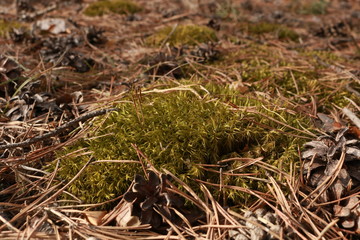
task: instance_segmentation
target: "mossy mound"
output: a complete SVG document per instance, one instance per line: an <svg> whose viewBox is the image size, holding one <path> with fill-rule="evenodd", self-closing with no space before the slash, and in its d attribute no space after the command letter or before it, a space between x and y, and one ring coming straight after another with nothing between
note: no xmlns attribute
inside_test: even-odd
<svg viewBox="0 0 360 240"><path fill-rule="evenodd" d="M101 16L108 13L125 14L132 14L140 11L141 7L135 3L131 1L127 0L105 0L103 1L99 1L91 4L84 10L84 14L88 16Z"/></svg>
<svg viewBox="0 0 360 240"><path fill-rule="evenodd" d="M158 46L166 42L173 46L186 45L184 44L191 45L195 45L200 43L207 42L217 41L217 37L215 31L209 27L198 25L178 25L180 26L173 27L169 26L162 29L156 33L146 39L146 43L153 46Z"/></svg>
<svg viewBox="0 0 360 240"><path fill-rule="evenodd" d="M265 22L261 22L257 23L245 23L241 24L240 29L246 31L250 34L254 34L259 35L267 33L270 33L276 36L278 39L283 40L290 40L294 41L298 40L299 36L296 32L283 25Z"/></svg>
<svg viewBox="0 0 360 240"><path fill-rule="evenodd" d="M256 44L252 43L241 49L220 55L218 60L212 63L215 68L226 69L230 71L235 68L239 70L240 75L243 82L248 84L251 91L267 92L270 95L276 95L280 94L289 100L299 105L311 105L312 98L316 99L318 106L318 112L328 113L334 106L345 107L348 103L345 97L352 99L358 102L360 98L346 89L346 87L352 81L345 77L340 77L335 81L327 77L326 70L328 67L320 63L318 59L328 64L341 64L346 62L346 59L340 57L329 51L304 51L294 54L294 52L282 53L280 54L277 47L273 47L260 44Z"/></svg>
<svg viewBox="0 0 360 240"><path fill-rule="evenodd" d="M322 0L317 0L315 1L311 1L307 3L306 3L300 8L300 12L301 14L314 15L318 15L325 14L329 5L330 1Z"/></svg>
<svg viewBox="0 0 360 240"><path fill-rule="evenodd" d="M21 23L14 21L9 21L1 19L0 20L0 37L7 37L7 36L9 32L12 28L19 28L23 25Z"/></svg>
<svg viewBox="0 0 360 240"><path fill-rule="evenodd" d="M215 183L220 183L219 173L206 170L201 164L218 164L219 160L230 157L258 157L263 156L267 162L286 171L298 159L297 146L304 143L304 139L290 134L302 134L293 129L285 126L299 127L308 127L310 122L300 115L295 115L263 99L253 99L240 96L235 92L225 88L211 85L207 87L207 92L198 86L189 88L185 91L175 90L164 93L149 93L142 96L141 101L124 101L118 105L119 111L111 113L106 120L100 118L96 126L100 128L85 139L57 154L61 158L57 177L61 180L70 181L90 158L97 160L138 160L138 155L134 148L134 144L143 152L156 168L160 170L164 168L172 172L199 192L199 187L193 180L198 179ZM97 163L89 165L83 174L69 187L68 191L87 203L97 203L111 199L124 193L133 179L135 173L143 173L140 163L118 163ZM263 182L249 178L235 177L230 175L224 175L223 183L260 190L264 190L266 186ZM227 193L231 200L242 204L249 196L230 189ZM236 173L250 172L264 176L264 171L256 166L240 169ZM229 172L241 166L242 162L234 162L223 166L223 172ZM77 157L65 157L65 155L77 150ZM236 111L229 104L239 106ZM91 151L91 156L82 154ZM253 112L259 111L263 114L257 114ZM218 195L218 189L213 194Z"/></svg>

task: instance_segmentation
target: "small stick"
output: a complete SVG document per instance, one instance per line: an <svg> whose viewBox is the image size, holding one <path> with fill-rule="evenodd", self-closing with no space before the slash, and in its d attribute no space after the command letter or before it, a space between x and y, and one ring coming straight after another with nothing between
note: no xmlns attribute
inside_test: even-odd
<svg viewBox="0 0 360 240"><path fill-rule="evenodd" d="M35 13L26 14L22 14L18 13L20 19L25 20L31 20L36 18L37 17L41 16L58 8L58 6L56 3L51 5L50 6L38 11L34 12Z"/></svg>
<svg viewBox="0 0 360 240"><path fill-rule="evenodd" d="M96 111L91 112L77 118L66 123L52 131L44 134L40 136L36 136L32 138L30 138L24 141L16 143L3 145L0 145L0 150L11 149L19 147L26 147L32 144L49 138L57 135L63 132L68 128L71 126L75 125L80 122L82 122L94 117L105 114L109 112L119 110L116 108L109 108L107 109L103 109Z"/></svg>

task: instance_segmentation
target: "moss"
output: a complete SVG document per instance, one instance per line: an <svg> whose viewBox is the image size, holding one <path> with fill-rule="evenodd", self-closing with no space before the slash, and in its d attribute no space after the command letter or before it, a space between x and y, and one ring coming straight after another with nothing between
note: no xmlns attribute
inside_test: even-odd
<svg viewBox="0 0 360 240"><path fill-rule="evenodd" d="M219 60L211 64L216 69L221 69L225 72L231 73L236 68L236 73L231 80L237 82L241 79L242 84L246 86L247 91L254 92L254 91L265 92L270 96L283 96L289 101L300 106L305 111L311 110L313 105L312 101L315 100L317 104L317 111L327 113L333 109L334 105L344 107L348 102L345 97L352 99L360 105L360 98L349 92L346 87L351 81L340 75L336 80L329 78L329 71L335 74L334 70L329 69L327 65L319 62L317 57L329 65L345 64L347 60L336 55L329 51L302 51L295 54L292 52L288 56L285 52L280 53L278 48L254 43L247 43L245 48L240 49L220 55Z"/></svg>
<svg viewBox="0 0 360 240"><path fill-rule="evenodd" d="M324 14L326 13L329 2L324 0L318 0L316 1L311 1L308 3L303 5L300 10L300 13L305 14L310 14L319 15Z"/></svg>
<svg viewBox="0 0 360 240"><path fill-rule="evenodd" d="M315 51L309 50L305 51L299 52L301 56L311 57L307 60L319 68L323 68L327 66L320 65L316 58L318 57L323 61L330 64L333 62L337 62L342 63L347 60L340 57L333 52L331 51Z"/></svg>
<svg viewBox="0 0 360 240"><path fill-rule="evenodd" d="M299 35L294 31L282 25L264 22L259 22L261 23L243 23L240 27L240 29L244 30L248 29L246 30L251 34L256 34L258 35L268 33L272 33L276 35L279 39L283 40L288 39L294 41L296 41L299 37Z"/></svg>
<svg viewBox="0 0 360 240"><path fill-rule="evenodd" d="M253 99L242 96L231 90L220 86L209 85L206 92L198 87L194 87L188 91L172 91L168 93L155 93L144 95L140 101L136 101L136 106L133 101L124 102L118 105L119 111L111 114L105 121L101 119L97 125L102 124L100 129L92 134L90 138L79 142L58 155L61 156L79 149L92 152L92 156L65 157L61 159L58 175L59 180L70 181L73 177L90 158L95 160L112 159L130 159L137 160L138 156L132 144L136 145L148 158L156 168L160 169L164 168L174 173L200 193L198 186L193 180L198 179L215 183L220 183L219 174L204 170L199 164L216 164L220 160L230 156L251 157L265 156L265 161L281 166L285 170L298 159L296 150L297 146L303 143L304 139L292 137L289 133L299 133L264 116L268 116L290 126L299 127L299 121L304 127L309 126L309 121L301 116L288 113L272 103L259 99ZM128 187L135 173L141 173L142 169L139 164L131 163L96 163L89 166L83 174L67 189L85 202L98 203L115 197L124 193ZM241 178L225 175L224 184L242 185L250 188L265 191L266 185L253 179ZM230 190L226 193L233 202L240 203L250 198L245 194ZM263 170L255 166L241 170L241 172L250 172L265 176ZM222 167L227 173L240 166L238 161ZM241 110L233 111L226 105L227 101L237 105ZM247 112L248 108L261 112L263 115ZM198 98L194 91L198 92L203 98ZM215 189L214 196L218 195L219 191Z"/></svg>
<svg viewBox="0 0 360 240"><path fill-rule="evenodd" d="M132 14L137 12L141 10L141 7L135 3L131 1L127 0L106 0L102 1L99 1L91 4L84 10L84 14L88 16L101 16L110 12L118 14Z"/></svg>
<svg viewBox="0 0 360 240"><path fill-rule="evenodd" d="M237 21L240 19L241 15L241 6L239 6L231 1L221 1L218 3L218 7L216 9L215 16L218 18L225 20L230 20Z"/></svg>
<svg viewBox="0 0 360 240"><path fill-rule="evenodd" d="M14 21L9 21L1 19L0 20L0 37L7 37L9 31L13 28L19 28L23 25L21 23Z"/></svg>
<svg viewBox="0 0 360 240"><path fill-rule="evenodd" d="M286 27L282 27L278 29L277 34L278 38L282 40L285 39L289 39L293 41L295 41L299 39L299 35L294 31Z"/></svg>
<svg viewBox="0 0 360 240"><path fill-rule="evenodd" d="M217 41L217 39L215 31L209 27L197 25L180 25L174 28L169 26L162 29L156 33L146 39L146 43L153 46L158 46L166 42L172 45L182 45L186 44L191 45L195 45L199 43L213 41Z"/></svg>

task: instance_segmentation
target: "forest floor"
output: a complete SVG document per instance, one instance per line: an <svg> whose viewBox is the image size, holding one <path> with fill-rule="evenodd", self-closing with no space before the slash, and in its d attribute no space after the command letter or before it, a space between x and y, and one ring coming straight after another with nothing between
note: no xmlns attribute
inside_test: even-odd
<svg viewBox="0 0 360 240"><path fill-rule="evenodd" d="M135 0L131 1L113 0L98 1L92 0L45 1L41 0L0 0L0 239L314 239L360 239L360 121L357 116L360 111L360 3L356 0L276 1L254 0ZM180 140L178 145L151 145L141 138L153 133L150 129L154 120L173 128ZM111 172L115 164L135 164L139 170L124 168L120 178ZM164 155L172 161L179 159L185 163L181 167L155 162ZM111 145L111 141L123 144L121 149L98 150L94 147ZM155 109L156 118L147 118L146 112ZM216 138L212 139L208 130L215 125ZM196 126L179 138L186 126ZM171 113L161 112L160 100ZM104 138L102 143L96 139L115 134L118 138ZM233 122L233 116L241 117L242 123ZM231 150L224 153L228 139ZM211 111L225 111L208 117ZM121 181L115 187L108 181ZM102 167L91 172L96 164ZM125 107L127 101L132 103L130 108ZM165 99L174 99L175 105ZM214 160L209 160L214 152Z"/></svg>

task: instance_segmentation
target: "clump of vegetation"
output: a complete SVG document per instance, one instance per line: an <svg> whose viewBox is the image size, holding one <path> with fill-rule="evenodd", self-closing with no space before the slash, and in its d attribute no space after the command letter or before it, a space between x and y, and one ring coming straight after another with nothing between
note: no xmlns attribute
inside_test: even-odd
<svg viewBox="0 0 360 240"><path fill-rule="evenodd" d="M305 14L309 14L319 15L324 14L326 13L329 2L325 0L318 0L316 1L309 1L311 2L304 5L303 5L300 11L300 13Z"/></svg>
<svg viewBox="0 0 360 240"><path fill-rule="evenodd" d="M335 82L327 77L325 69L330 68L325 65L320 63L319 60L327 64L344 63L345 59L338 56L329 51L304 51L298 53L299 58L279 54L278 49L273 47L251 43L245 48L221 55L218 61L213 63L213 67L224 69L233 69L235 65L239 71L242 81L248 85L252 91L258 91L276 95L279 93L294 102L301 105L311 103L311 98L315 97L316 101L320 103L317 110L326 113L335 106L344 107L348 102L345 97L358 101L359 97L347 90L346 87L350 82L348 78L340 78ZM298 70L299 67L306 69L306 71Z"/></svg>
<svg viewBox="0 0 360 240"><path fill-rule="evenodd" d="M158 170L164 168L174 173L200 193L199 187L193 180L198 179L220 184L219 173L206 170L204 164L212 164L217 165L219 160L231 157L263 157L265 161L286 171L298 158L297 147L303 143L304 139L291 134L302 134L290 127L310 127L310 122L300 115L294 115L261 98L255 99L244 97L227 88L211 85L205 90L199 87L192 87L185 91L170 91L166 93L150 93L142 96L141 100L125 101L118 105L119 111L113 113L105 120L101 118L96 126L100 128L87 139L81 141L59 154L61 158L58 173L60 180L70 181L91 157L95 160L138 159L138 154L134 148L134 144L141 150ZM118 162L120 163L95 163L88 166L83 174L67 189L73 194L85 202L90 203L96 203L111 199L125 192L132 180L135 173L139 173L143 171L140 164ZM226 174L238 169L243 163L235 161L222 166L225 176L222 183L255 189L264 190L266 186L263 182L244 177L236 177ZM230 189L227 193L232 202L243 203L249 196ZM261 168L253 166L248 168L241 168L240 173L265 174ZM78 157L64 156L78 149ZM228 102L238 106L238 110L231 109ZM81 154L87 151L92 152L91 156ZM219 195L219 190L215 189L214 196Z"/></svg>
<svg viewBox="0 0 360 240"><path fill-rule="evenodd" d="M125 14L132 14L137 12L141 10L141 7L135 3L129 0L105 0L103 1L99 1L91 4L85 9L84 14L88 16L101 16L108 13Z"/></svg>
<svg viewBox="0 0 360 240"><path fill-rule="evenodd" d="M1 19L0 20L0 37L6 37L9 31L14 28L19 28L23 25L21 23L14 21L9 21Z"/></svg>
<svg viewBox="0 0 360 240"><path fill-rule="evenodd" d="M255 34L259 35L267 33L272 33L276 35L279 39L283 40L288 39L294 41L296 41L299 37L299 35L294 31L282 25L264 22L259 22L261 23L250 23L243 27L241 27L247 29L247 31L251 34Z"/></svg>
<svg viewBox="0 0 360 240"><path fill-rule="evenodd" d="M174 46L183 45L187 44L188 45L195 45L199 43L213 41L217 41L217 37L215 31L209 27L197 25L178 25L180 26L173 27L169 26L162 29L153 35L147 38L146 41L147 44L155 46L158 46L166 42Z"/></svg>

